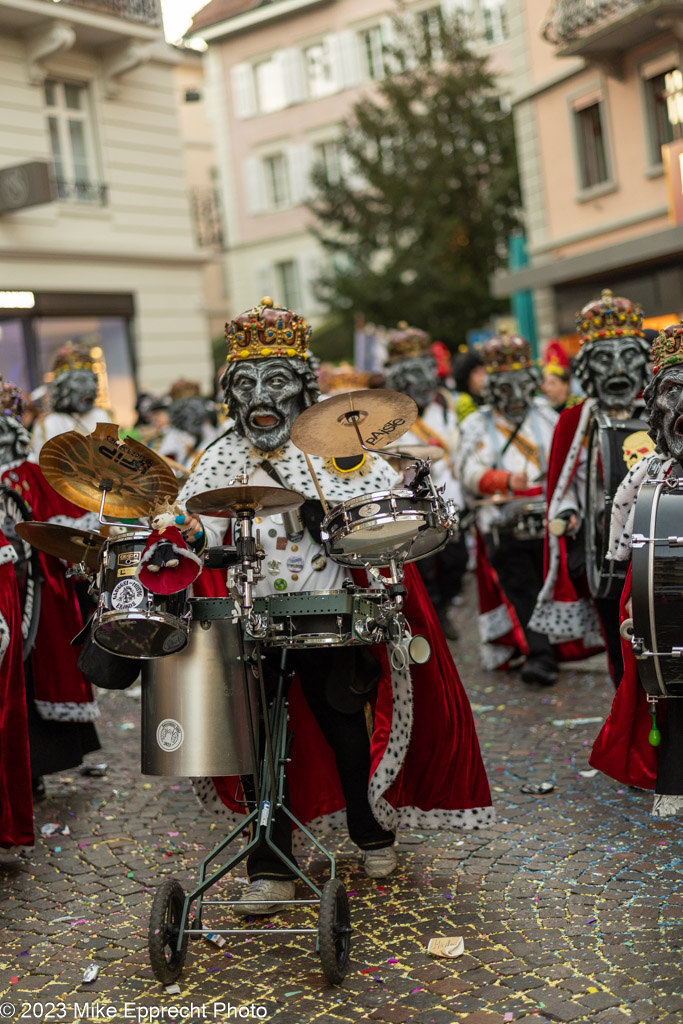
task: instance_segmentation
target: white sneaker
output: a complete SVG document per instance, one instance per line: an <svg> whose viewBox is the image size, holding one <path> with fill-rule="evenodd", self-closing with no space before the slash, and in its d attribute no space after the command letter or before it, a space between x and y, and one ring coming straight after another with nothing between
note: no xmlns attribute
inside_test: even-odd
<svg viewBox="0 0 683 1024"><path fill-rule="evenodd" d="M383 878L389 876L396 868L398 864L398 855L394 845L377 849L372 849L363 851L363 864L366 876L372 878Z"/></svg>
<svg viewBox="0 0 683 1024"><path fill-rule="evenodd" d="M284 908L282 901L293 900L295 895L295 883L291 880L259 879L251 883L233 909L238 916L263 916L275 913Z"/></svg>

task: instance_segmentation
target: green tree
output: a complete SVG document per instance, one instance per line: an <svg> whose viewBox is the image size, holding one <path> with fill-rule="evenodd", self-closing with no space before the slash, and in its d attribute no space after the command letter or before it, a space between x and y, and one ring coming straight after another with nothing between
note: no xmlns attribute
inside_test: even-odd
<svg viewBox="0 0 683 1024"><path fill-rule="evenodd" d="M336 181L321 164L312 171L316 193L310 205L317 218L314 233L330 257L331 269L323 273L316 286L319 298L333 311L349 317L361 312L367 320L391 326L402 318L422 327L454 348L463 341L467 330L484 324L501 306L489 295L489 276L506 262L506 238L518 224L519 188L511 115L501 106L500 91L484 57L477 52L459 20L439 23L438 33L429 31L405 15L397 23L398 44L384 50L388 72L373 91L356 104L341 133L341 174Z"/></svg>

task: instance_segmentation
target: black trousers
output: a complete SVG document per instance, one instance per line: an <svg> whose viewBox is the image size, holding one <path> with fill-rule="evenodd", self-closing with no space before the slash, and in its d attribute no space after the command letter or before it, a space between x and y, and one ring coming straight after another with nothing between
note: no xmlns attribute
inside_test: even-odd
<svg viewBox="0 0 683 1024"><path fill-rule="evenodd" d="M372 814L367 793L370 768L370 743L364 709L364 696L350 700L344 691L354 678L360 684L374 669L367 661L367 649L350 647L336 650L289 651L287 661L288 667L294 669L299 677L305 698L328 744L332 748L346 804L347 825L350 837L362 850L391 846L395 839L394 833L381 827ZM295 877L263 839L247 858L247 870L251 881L262 878L287 879ZM272 838L279 849L292 860L292 839L291 822L285 813L275 811ZM280 655L274 658L268 657L265 664L267 691L274 692L274 678ZM253 784L250 777L242 780L248 798L253 798ZM337 708L347 706L348 712Z"/></svg>
<svg viewBox="0 0 683 1024"><path fill-rule="evenodd" d="M624 668L619 627L619 598L602 598L593 600L603 627L603 631L609 660L611 664L614 684L618 688L623 676Z"/></svg>
<svg viewBox="0 0 683 1024"><path fill-rule="evenodd" d="M428 594L436 610L446 609L452 598L461 593L468 562L468 553L464 535L452 539L434 556L420 560L416 564L424 583Z"/></svg>
<svg viewBox="0 0 683 1024"><path fill-rule="evenodd" d="M543 540L521 541L501 532L498 544L494 544L490 534L486 539L487 550L490 562L497 574L506 596L513 606L525 634L529 650L529 660L537 660L550 668L556 665L555 654L547 636L529 629L528 625L544 579Z"/></svg>

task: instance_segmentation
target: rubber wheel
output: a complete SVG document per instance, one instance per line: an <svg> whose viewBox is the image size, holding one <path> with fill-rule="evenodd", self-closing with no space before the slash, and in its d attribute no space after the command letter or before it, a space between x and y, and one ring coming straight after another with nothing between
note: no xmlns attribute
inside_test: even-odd
<svg viewBox="0 0 683 1024"><path fill-rule="evenodd" d="M318 928L318 949L324 974L329 983L335 985L341 984L347 973L350 955L350 941L352 930L350 923L349 903L345 888L341 881L335 878L327 881L322 890L320 905Z"/></svg>
<svg viewBox="0 0 683 1024"><path fill-rule="evenodd" d="M176 879L167 879L156 891L150 917L148 937L149 958L155 978L163 984L170 984L176 981L180 974L187 954L188 936L185 930L180 950L177 949L177 942L185 899L183 888Z"/></svg>

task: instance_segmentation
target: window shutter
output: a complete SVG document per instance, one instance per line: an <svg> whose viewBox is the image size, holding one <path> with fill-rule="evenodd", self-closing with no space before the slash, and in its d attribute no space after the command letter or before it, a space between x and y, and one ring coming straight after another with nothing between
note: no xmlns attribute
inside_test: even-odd
<svg viewBox="0 0 683 1024"><path fill-rule="evenodd" d="M362 78L358 39L355 31L346 30L329 37L328 42L335 81L338 89L349 88L359 84Z"/></svg>
<svg viewBox="0 0 683 1024"><path fill-rule="evenodd" d="M287 51L281 50L273 54L273 95L275 98L270 109L272 111L283 109L288 105L289 99L287 93L287 78L286 69L287 59L285 55Z"/></svg>
<svg viewBox="0 0 683 1024"><path fill-rule="evenodd" d="M243 164L245 187L245 192L248 212L252 214L263 212L265 204L263 168L261 160L255 157L250 157L245 160Z"/></svg>
<svg viewBox="0 0 683 1024"><path fill-rule="evenodd" d="M325 258L321 252L307 254L299 259L303 309L306 316L314 316L321 315L326 311L324 306L315 296L314 285L325 265Z"/></svg>
<svg viewBox="0 0 683 1024"><path fill-rule="evenodd" d="M259 298L267 296L271 296L274 300L276 304L282 300L279 297L273 294L274 290L275 278L272 265L268 264L264 264L256 267L255 274L255 288L256 294Z"/></svg>
<svg viewBox="0 0 683 1024"><path fill-rule="evenodd" d="M312 158L311 147L307 144L289 146L288 157L291 197L293 205L299 205L304 203L310 198L312 190L310 180Z"/></svg>
<svg viewBox="0 0 683 1024"><path fill-rule="evenodd" d="M235 114L238 118L243 119L252 116L256 113L256 99L252 67L248 62L234 66L231 70L231 79Z"/></svg>
<svg viewBox="0 0 683 1024"><path fill-rule="evenodd" d="M301 102L305 98L306 90L303 53L297 48L293 47L280 52L280 56L285 102L287 106Z"/></svg>

